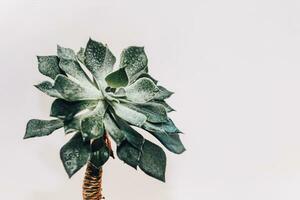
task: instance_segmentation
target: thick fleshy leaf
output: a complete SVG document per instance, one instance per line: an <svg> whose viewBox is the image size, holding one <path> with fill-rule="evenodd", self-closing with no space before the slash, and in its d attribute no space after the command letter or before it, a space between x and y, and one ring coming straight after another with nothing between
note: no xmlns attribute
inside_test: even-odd
<svg viewBox="0 0 300 200"><path fill-rule="evenodd" d="M63 127L63 121L61 120L46 120L32 119L27 123L26 132L24 138L25 139L34 137L38 137L50 135L52 132L62 127Z"/></svg>
<svg viewBox="0 0 300 200"><path fill-rule="evenodd" d="M83 83L89 85L91 84L91 82L89 78L81 67L79 63L76 61L64 59L60 59L59 65L61 69L69 75L73 77L79 81L81 83Z"/></svg>
<svg viewBox="0 0 300 200"><path fill-rule="evenodd" d="M122 131L124 134L127 141L136 148L140 150L141 150L145 140L143 136L140 134L124 121L116 116L116 122L118 126Z"/></svg>
<svg viewBox="0 0 300 200"><path fill-rule="evenodd" d="M138 103L144 103L149 101L155 98L159 93L160 92L158 87L154 84L152 80L148 78L142 78L140 79L139 79L131 85L125 88L126 92L126 96L128 100Z"/></svg>
<svg viewBox="0 0 300 200"><path fill-rule="evenodd" d="M96 100L102 98L102 96L101 92L94 87L85 87L73 81L65 76L61 75L58 75L55 80L54 87L65 99L69 101L88 100Z"/></svg>
<svg viewBox="0 0 300 200"><path fill-rule="evenodd" d="M168 121L163 123L150 123L148 122L144 124L143 128L144 128L149 131L155 131L171 133L182 133L175 125L171 119L169 118L168 117Z"/></svg>
<svg viewBox="0 0 300 200"><path fill-rule="evenodd" d="M65 169L67 173L70 178L79 170L86 164L90 156L91 151L89 143L83 141L80 133L77 133L73 138L61 148L60 152L60 156Z"/></svg>
<svg viewBox="0 0 300 200"><path fill-rule="evenodd" d="M76 115L76 117L69 119L65 120L64 123L64 128L65 134L68 134L76 132L81 131L81 123L82 119L79 115L78 118Z"/></svg>
<svg viewBox="0 0 300 200"><path fill-rule="evenodd" d="M139 166L142 170L143 171L150 176L155 178L161 181L165 182L165 178L166 160L166 155L165 153L160 147L153 143L147 140L145 140L142 151L142 154L140 159Z"/></svg>
<svg viewBox="0 0 300 200"><path fill-rule="evenodd" d="M80 49L77 54L77 58L83 65L85 61L85 54L84 56L85 49L84 48L80 48Z"/></svg>
<svg viewBox="0 0 300 200"><path fill-rule="evenodd" d="M57 99L52 103L50 116L68 120L69 119L73 118L73 116L74 116L81 111L87 109L92 109L97 106L98 101L87 101L89 100L83 101L76 101L72 102L66 101L62 99Z"/></svg>
<svg viewBox="0 0 300 200"><path fill-rule="evenodd" d="M144 114L138 112L129 108L125 105L120 103L112 103L113 108L115 112L119 117L133 125L140 127L146 122L147 118Z"/></svg>
<svg viewBox="0 0 300 200"><path fill-rule="evenodd" d="M106 113L104 117L103 121L105 128L105 129L110 135L116 143L118 145L120 145L125 138L125 136L124 132L120 130L120 128L116 125L115 121L112 116L111 117L109 113Z"/></svg>
<svg viewBox="0 0 300 200"><path fill-rule="evenodd" d="M108 75L107 75L105 79L109 86L113 88L117 88L126 86L128 83L129 82L125 68L121 68L116 71L113 72Z"/></svg>
<svg viewBox="0 0 300 200"><path fill-rule="evenodd" d="M148 103L135 104L133 103L124 103L127 107L138 112L143 114L147 117L147 121L154 123L157 123L168 122L168 119L167 114L165 108L161 105L156 103L150 102Z"/></svg>
<svg viewBox="0 0 300 200"><path fill-rule="evenodd" d="M92 151L90 160L93 165L97 168L99 168L104 165L109 158L110 155L109 150L105 143L104 142L103 138L99 138L95 140L94 140L92 144Z"/></svg>
<svg viewBox="0 0 300 200"><path fill-rule="evenodd" d="M174 109L167 103L163 100L152 100L154 101L150 101L161 105L164 107L166 111L167 113L168 111L168 113L176 110Z"/></svg>
<svg viewBox="0 0 300 200"><path fill-rule="evenodd" d="M106 111L107 105L105 102L101 101L100 100L96 108L90 113L82 119L81 124L81 129L82 135L84 140L89 140L99 138L103 136L104 132L104 130L103 119Z"/></svg>
<svg viewBox="0 0 300 200"><path fill-rule="evenodd" d="M144 78L148 78L152 80L156 85L158 82L157 80L147 73L144 73L140 75L137 79Z"/></svg>
<svg viewBox="0 0 300 200"><path fill-rule="evenodd" d="M106 85L105 79L106 75L112 71L114 63L115 63L116 59L111 52L106 46L101 43L98 42L91 39L90 39L87 44L84 55L85 57L85 64L86 66L93 75L101 88L105 89Z"/></svg>
<svg viewBox="0 0 300 200"><path fill-rule="evenodd" d="M63 96L54 88L52 83L48 81L45 81L39 84L35 85L35 87L44 93L52 97L61 98L63 98Z"/></svg>
<svg viewBox="0 0 300 200"><path fill-rule="evenodd" d="M173 93L174 95L174 93L168 90L162 86L158 86L159 90L158 94L157 92L156 94L154 98L154 99L159 100L163 100L169 98Z"/></svg>
<svg viewBox="0 0 300 200"><path fill-rule="evenodd" d="M53 79L55 79L56 76L60 74L64 74L64 73L59 67L59 58L56 56L37 56L38 62L38 68L40 72L40 73Z"/></svg>
<svg viewBox="0 0 300 200"><path fill-rule="evenodd" d="M141 76L141 74L147 73L147 66L148 60L143 47L130 47L122 51L120 65L120 69L110 74L106 77L106 81L108 85L114 88L127 86L129 83L133 83L137 78Z"/></svg>
<svg viewBox="0 0 300 200"><path fill-rule="evenodd" d="M147 72L147 68L148 60L144 50L144 47L137 47L133 46L123 50L123 51L121 55L120 67L126 69L126 71L129 81L129 83L131 83L142 74L145 72Z"/></svg>
<svg viewBox="0 0 300 200"><path fill-rule="evenodd" d="M59 58L70 60L74 60L74 61L76 60L76 56L75 52L71 49L69 48L65 48L58 45L57 48L57 54Z"/></svg>
<svg viewBox="0 0 300 200"><path fill-rule="evenodd" d="M131 144L127 141L125 140L121 145L117 147L117 154L120 160L124 161L127 164L131 166L136 169L139 163L139 162L141 155L141 150L139 150L136 148Z"/></svg>

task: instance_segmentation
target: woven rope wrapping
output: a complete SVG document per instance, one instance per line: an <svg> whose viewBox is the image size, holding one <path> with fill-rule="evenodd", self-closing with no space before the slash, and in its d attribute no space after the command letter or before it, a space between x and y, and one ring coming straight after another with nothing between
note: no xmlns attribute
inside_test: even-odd
<svg viewBox="0 0 300 200"><path fill-rule="evenodd" d="M95 167L92 163L88 162L84 179L83 186L83 199L86 200L100 200L105 198L102 195L102 183L103 169L101 168L99 169ZM104 140L106 145L109 149L111 156L114 157L111 145L111 143L106 133L104 136Z"/></svg>
<svg viewBox="0 0 300 200"><path fill-rule="evenodd" d="M86 200L99 200L103 199L102 192L102 176L103 172L102 168L98 169L95 167L89 162L87 166L83 186L83 199Z"/></svg>

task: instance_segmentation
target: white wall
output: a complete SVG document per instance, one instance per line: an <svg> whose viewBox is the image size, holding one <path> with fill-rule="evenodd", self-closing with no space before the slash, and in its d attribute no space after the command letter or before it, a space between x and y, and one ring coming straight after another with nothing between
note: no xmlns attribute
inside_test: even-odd
<svg viewBox="0 0 300 200"><path fill-rule="evenodd" d="M165 86L177 93L169 101L178 111L171 115L180 128L186 133L182 138L187 148L187 152L180 156L168 154L167 183L163 184L135 171L117 159L109 161L105 168L104 192L108 200L130 199L135 200L180 200L184 199L191 200L300 200L300 23L300 1L292 0L185 0L108 0L0 0L0 62L1 68L0 89L1 93L0 184L0 199L27 200L81 199L81 184L83 176L83 170L70 180L66 176L58 155L59 149L67 140L61 131L49 137L24 141L22 139L27 120L31 118L47 118L51 100L31 86L44 79L37 71L35 55L55 54L56 44L77 49L85 44L89 37L107 43L117 57L122 49L130 45L145 46L149 58L150 72Z"/></svg>

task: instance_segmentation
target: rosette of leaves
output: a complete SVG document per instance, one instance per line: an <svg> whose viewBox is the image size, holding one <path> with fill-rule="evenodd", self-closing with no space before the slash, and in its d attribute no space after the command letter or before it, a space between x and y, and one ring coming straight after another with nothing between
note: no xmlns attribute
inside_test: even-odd
<svg viewBox="0 0 300 200"><path fill-rule="evenodd" d="M38 56L38 68L39 72L53 80L43 82L35 86L40 90L52 97L56 98L52 104L50 115L55 119L47 120L32 119L28 122L24 138L30 138L50 135L54 131L60 128L64 128L65 134L75 134L61 149L60 154L65 170L70 177L90 161L96 168L101 168L113 154L105 142L105 137L111 137L116 144L117 157L135 169L139 168L148 175L165 182L166 156L164 150L159 146L144 138L137 130L144 129L155 137L165 148L174 153L181 154L185 149L179 137L180 132L168 115L173 109L164 101L173 94L165 88L157 84L157 81L148 74L148 61L143 47L130 46L122 51L119 66L114 70L116 59L106 45L90 39L85 47L76 53L71 49L57 46L57 56Z"/></svg>

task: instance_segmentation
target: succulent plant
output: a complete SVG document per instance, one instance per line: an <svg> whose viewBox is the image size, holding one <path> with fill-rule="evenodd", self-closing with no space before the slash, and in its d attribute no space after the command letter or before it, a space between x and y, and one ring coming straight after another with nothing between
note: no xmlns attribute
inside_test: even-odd
<svg viewBox="0 0 300 200"><path fill-rule="evenodd" d="M57 46L57 56L37 56L39 72L53 80L45 81L35 86L41 91L52 97L56 98L52 104L50 116L56 119L46 120L33 119L28 122L24 139L35 137L47 136L59 128L64 128L65 134L75 134L61 149L60 156L65 169L69 177L73 175L87 163L100 170L108 159L114 154L109 143L111 137L116 144L117 157L135 169L139 168L148 175L165 182L166 157L164 149L144 138L137 130L144 129L158 139L161 144L170 151L177 154L183 153L185 149L179 137L180 131L169 117L168 113L174 110L164 101L173 94L165 88L158 85L156 80L148 74L148 61L143 47L130 46L122 51L118 69L113 69L116 59L107 46L90 38L87 45L76 54L72 49Z"/></svg>

